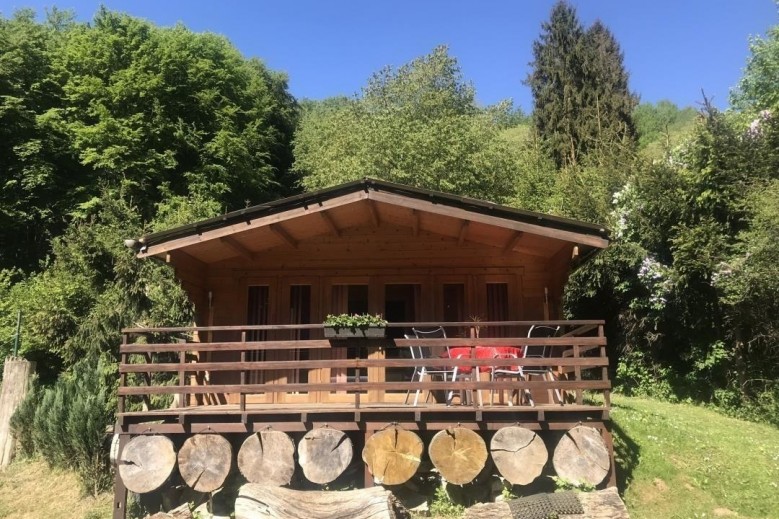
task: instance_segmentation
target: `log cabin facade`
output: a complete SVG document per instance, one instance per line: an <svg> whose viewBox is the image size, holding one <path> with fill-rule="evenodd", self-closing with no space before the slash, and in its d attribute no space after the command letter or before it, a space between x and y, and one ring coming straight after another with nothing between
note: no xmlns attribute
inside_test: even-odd
<svg viewBox="0 0 779 519"><path fill-rule="evenodd" d="M487 433L512 423L535 430L564 430L585 421L602 431L611 451L608 421L610 387L602 321L562 321L561 298L570 269L610 243L606 229L596 225L510 208L491 203L370 179L366 179L249 208L137 239L137 256L168 262L195 306L195 327L123 329L117 431L125 440L139 434L251 433L270 427L295 434L325 425L366 437L391 423L415 431L437 431L456 425ZM424 339L425 346L458 348L547 346L554 360L524 358L511 361L528 369L554 364L554 377L494 378L495 359L469 354L445 362L461 372L449 380L418 380L415 367L441 365L440 359L414 359L409 355L414 329L429 329L443 326L447 338ZM322 323L328 313L381 313L389 322L384 339L325 340ZM533 325L560 327L555 337L527 338ZM163 409L150 409L153 395L174 395L173 404ZM408 395L421 391L420 403L413 405ZM450 390L456 397L448 403L440 396ZM156 382L159 373L168 374L167 382ZM588 398L590 391L603 395L594 401Z"/></svg>

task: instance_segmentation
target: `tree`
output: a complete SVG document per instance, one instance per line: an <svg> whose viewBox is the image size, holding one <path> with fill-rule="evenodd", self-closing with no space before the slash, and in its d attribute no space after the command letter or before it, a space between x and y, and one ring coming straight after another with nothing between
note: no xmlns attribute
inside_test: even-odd
<svg viewBox="0 0 779 519"><path fill-rule="evenodd" d="M561 0L553 7L549 21L542 24L542 34L533 44L533 52L534 60L531 64L532 70L525 82L530 87L534 102L533 121L540 136L545 143L553 159L558 166L569 163L576 163L579 154L580 136L577 124L577 113L581 110L584 73L582 68L581 55L582 38L584 31L573 7Z"/></svg>
<svg viewBox="0 0 779 519"><path fill-rule="evenodd" d="M533 45L534 60L531 64L532 70L525 83L530 86L534 101L533 121L538 132L558 166L579 164L592 149L607 150L611 147L632 147L636 138L631 113L637 102L636 96L629 91L628 76L623 64L623 56L618 43L606 26L597 20L586 32L578 19L574 8L562 0L553 7L549 21L542 24L542 33Z"/></svg>
<svg viewBox="0 0 779 519"><path fill-rule="evenodd" d="M305 189L316 189L368 176L406 184L499 201L508 201L513 197L516 177L522 173L517 161L520 150L500 135L515 115L508 102L483 110L476 106L472 87L464 82L457 61L449 55L445 47L437 47L433 52L397 69L386 68L371 77L361 96L348 99L340 98L320 103L308 103L295 138L295 168Z"/></svg>
<svg viewBox="0 0 779 519"><path fill-rule="evenodd" d="M768 110L776 110L779 106L779 91L776 87L777 70L779 69L779 26L774 26L768 30L765 38L755 37L750 41L750 53L744 73L738 85L731 93L731 103L736 109L753 111Z"/></svg>

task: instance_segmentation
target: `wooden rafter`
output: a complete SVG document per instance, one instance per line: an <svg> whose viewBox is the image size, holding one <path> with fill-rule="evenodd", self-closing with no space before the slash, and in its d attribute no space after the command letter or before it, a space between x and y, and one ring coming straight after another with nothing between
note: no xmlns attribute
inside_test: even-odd
<svg viewBox="0 0 779 519"><path fill-rule="evenodd" d="M367 200L367 204L370 214L372 224L374 228L378 228L380 224L380 220L378 212L374 202L370 200Z"/></svg>
<svg viewBox="0 0 779 519"><path fill-rule="evenodd" d="M247 248L234 238L228 236L220 237L220 241L226 245L230 249L234 252L247 259L253 261L256 259L256 254Z"/></svg>
<svg viewBox="0 0 779 519"><path fill-rule="evenodd" d="M418 237L420 230L420 214L417 210L413 209L411 211L413 236Z"/></svg>
<svg viewBox="0 0 779 519"><path fill-rule="evenodd" d="M470 223L469 220L462 220L459 232L458 239L458 245L462 246L466 239L469 226Z"/></svg>
<svg viewBox="0 0 779 519"><path fill-rule="evenodd" d="M504 253L511 252L518 244L524 234L522 231L515 231L507 242L504 248Z"/></svg>
<svg viewBox="0 0 779 519"><path fill-rule="evenodd" d="M330 215L327 211L322 211L318 213L325 224L326 224L332 234L337 237L341 237L341 231L336 224Z"/></svg>
<svg viewBox="0 0 779 519"><path fill-rule="evenodd" d="M292 237L284 227L280 224L270 224L269 229L278 237L293 248L298 248L298 241Z"/></svg>

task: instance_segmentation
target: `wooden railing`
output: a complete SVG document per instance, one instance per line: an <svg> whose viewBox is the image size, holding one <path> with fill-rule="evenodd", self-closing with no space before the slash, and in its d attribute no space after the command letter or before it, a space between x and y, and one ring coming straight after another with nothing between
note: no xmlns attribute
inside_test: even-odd
<svg viewBox="0 0 779 519"><path fill-rule="evenodd" d="M516 337L411 339L319 339L294 340L283 337L304 331L313 336L321 335L322 324L148 328L130 328L123 330L123 342L120 348L120 386L118 392L118 410L121 415L128 407L128 398L143 398L148 404L151 395L178 395L178 406L190 405L191 395L221 394L238 396L239 410L246 410L247 396L282 394L348 393L355 409L364 404L382 404L387 392L446 391L470 392L525 391L558 391L565 395L565 402L557 405L583 405L586 391L604 395L598 401L608 409L610 387L603 321L478 322L481 330L497 327L504 335L508 329ZM478 374L481 366L492 367L497 363L530 368L553 366L556 380L517 379L503 380L483 380L484 375L446 381L386 380L387 369L406 368L408 377L417 367L437 367L443 365L460 370L470 366L472 374ZM474 358L440 359L387 358L386 353L393 347L403 352L416 345L476 348L482 346L549 346L552 358L518 358L514 359ZM284 372L327 369L332 370L352 370L353 375L348 382L330 377L305 383L277 382L249 383L249 372ZM309 351L307 360L249 360L250 352L268 352L285 350ZM425 328L440 327L467 330L476 326L473 322L422 322L418 323L390 323L387 328ZM554 338L527 338L527 329L533 325L561 326L561 332ZM349 348L358 353L357 358L314 358L313 352ZM233 377L230 383L202 383L204 372L213 377ZM206 352L225 352L235 357L229 360L207 360ZM251 334L270 334L271 340L249 340ZM473 397L473 406L491 404ZM216 335L219 340L196 342Z"/></svg>

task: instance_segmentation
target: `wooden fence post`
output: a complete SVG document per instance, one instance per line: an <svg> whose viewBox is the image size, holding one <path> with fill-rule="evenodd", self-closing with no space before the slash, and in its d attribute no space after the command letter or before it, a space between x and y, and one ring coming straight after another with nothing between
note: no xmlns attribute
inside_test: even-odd
<svg viewBox="0 0 779 519"><path fill-rule="evenodd" d="M16 442L10 429L10 420L17 408L24 399L28 391L30 378L34 372L35 364L23 359L12 357L7 357L5 363L2 387L0 391L0 468L6 467L11 461L15 453Z"/></svg>

